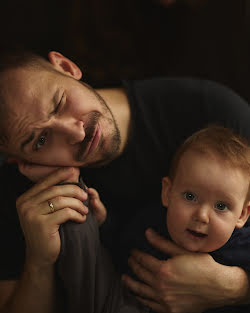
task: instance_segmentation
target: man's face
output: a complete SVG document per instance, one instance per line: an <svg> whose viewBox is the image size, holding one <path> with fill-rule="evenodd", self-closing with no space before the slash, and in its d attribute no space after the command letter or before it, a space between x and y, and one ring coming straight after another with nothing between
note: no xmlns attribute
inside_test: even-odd
<svg viewBox="0 0 250 313"><path fill-rule="evenodd" d="M163 180L163 189L162 198L164 205L168 207L167 212L167 225L169 233L172 239L179 245L190 251L210 252L219 248L225 244L230 237L234 229L242 226L239 222L242 215L242 210L244 206L249 184L249 180L240 169L231 168L224 164L222 160L205 155L192 151L187 151L181 158L173 184L168 179Z"/></svg>
<svg viewBox="0 0 250 313"><path fill-rule="evenodd" d="M118 155L120 144L120 134L113 116L103 99L90 87L67 75L61 73L55 70L51 71L34 69L15 69L8 72L5 81L6 89L3 94L10 109L8 120L8 131L10 135L9 145L7 149L9 153L30 162L47 165L60 166L97 166L108 162Z"/></svg>

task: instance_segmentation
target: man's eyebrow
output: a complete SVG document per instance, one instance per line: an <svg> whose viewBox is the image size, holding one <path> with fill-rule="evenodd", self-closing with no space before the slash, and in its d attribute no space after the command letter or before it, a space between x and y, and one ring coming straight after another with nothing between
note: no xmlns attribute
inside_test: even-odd
<svg viewBox="0 0 250 313"><path fill-rule="evenodd" d="M35 136L35 132L33 131L28 138L25 139L21 144L21 151L24 152L24 150L25 146L33 140Z"/></svg>
<svg viewBox="0 0 250 313"><path fill-rule="evenodd" d="M56 92L53 93L53 97L52 97L51 101L53 105L53 109L48 114L48 119L46 120L49 120L53 114L55 110L56 105L58 100L57 100L59 96L60 90L58 89L57 88ZM24 150L25 146L31 142L35 137L35 133L33 130L29 137L24 140L21 144L21 151L24 152Z"/></svg>

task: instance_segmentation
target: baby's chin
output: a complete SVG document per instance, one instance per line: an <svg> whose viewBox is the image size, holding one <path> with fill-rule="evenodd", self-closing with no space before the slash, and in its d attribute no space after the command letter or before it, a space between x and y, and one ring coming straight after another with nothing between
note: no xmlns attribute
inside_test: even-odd
<svg viewBox="0 0 250 313"><path fill-rule="evenodd" d="M208 253L215 251L221 247L222 246L215 245L214 247L208 246L210 247L205 246L201 247L189 246L183 246L183 248L191 252Z"/></svg>
<svg viewBox="0 0 250 313"><path fill-rule="evenodd" d="M173 240L177 245L181 247L190 252L208 253L216 250L220 248L222 246L216 245L212 245L214 246L209 245L209 246L204 243L204 245L198 244L192 243L194 244L187 243L183 243Z"/></svg>

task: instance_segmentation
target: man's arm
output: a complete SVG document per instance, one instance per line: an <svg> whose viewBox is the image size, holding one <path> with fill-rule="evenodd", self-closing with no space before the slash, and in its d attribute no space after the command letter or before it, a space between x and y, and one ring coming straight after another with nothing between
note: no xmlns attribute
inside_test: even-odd
<svg viewBox="0 0 250 313"><path fill-rule="evenodd" d="M60 251L60 245L59 226L66 221L71 220L80 223L85 221L86 217L87 209L83 204L88 195L79 187L74 185L69 185L57 186L58 183L66 181L78 181L79 173L79 169L65 168L57 171L40 181L18 198L16 203L18 215L25 239L26 247L26 253L25 262L22 274L19 281L14 282L0 281L0 313L13 313L18 312L26 313L37 312L46 313L55 312L56 291L54 269L54 265ZM49 205L50 200L54 207L52 211Z"/></svg>
<svg viewBox="0 0 250 313"><path fill-rule="evenodd" d="M25 265L22 277L19 281L0 281L0 292L1 296L0 307L0 313L12 313L18 312L29 313L39 312L37 313L51 312L55 312L55 288L54 273L53 266L47 268L40 269L33 268Z"/></svg>
<svg viewBox="0 0 250 313"><path fill-rule="evenodd" d="M246 272L240 268L227 266L216 263L210 255L201 253L190 253L152 232L147 232L147 237L150 243L158 249L172 257L166 261L162 261L140 251L134 251L129 261L130 266L141 281L140 283L127 276L124 277L124 282L133 292L137 294L140 301L149 306L156 312L202 312L207 309L211 308L248 303L250 298L249 283L249 278Z"/></svg>

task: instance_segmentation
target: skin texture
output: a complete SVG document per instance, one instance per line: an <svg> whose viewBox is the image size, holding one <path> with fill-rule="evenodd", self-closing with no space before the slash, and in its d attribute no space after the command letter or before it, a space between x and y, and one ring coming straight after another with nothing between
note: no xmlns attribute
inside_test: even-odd
<svg viewBox="0 0 250 313"><path fill-rule="evenodd" d="M56 312L53 308L54 291L52 263L58 255L58 244L57 229L58 225L69 219L84 221L84 217L76 209L67 210L63 208L52 214L48 214L48 205L46 197L39 198L39 194L42 190L42 195L49 193L48 199L52 199L56 195L51 194L51 186L70 178L63 169L55 172L58 166L73 166L100 165L108 162L111 158L102 157L112 150L111 159L119 156L124 149L128 140L130 125L130 109L124 90L116 89L98 90L98 93L108 105L112 113L104 109L103 102L85 86L77 82L81 77L81 71L75 64L57 52L50 52L48 65L50 72L36 72L26 69L17 69L6 77L7 88L6 97L12 106L13 122L8 124L12 136L8 152L17 160L22 173L35 181L39 180L32 190L27 191L18 202L22 227L30 240L30 252L26 261L24 273L20 281L12 282L0 281L0 310L8 300L8 312ZM147 301L148 305L160 312L189 312L191 307L193 312L201 312L206 308L240 302L248 297L249 286L247 274L239 268L222 267L206 254L189 253L170 242L157 236L147 236L148 240L158 249L173 257L164 263L145 254L141 259L139 252L134 252L130 260L131 267L141 279L140 283L130 280L128 286L139 296L142 301ZM90 154L85 155L79 152L87 132L85 126L91 118L93 112L98 113L98 121L104 144L99 146L100 139ZM48 151L44 144L44 140L33 141L27 152L20 152L20 144L30 133L35 126L35 131L49 130L53 144ZM69 101L59 114L48 119L47 113L53 111L55 104L62 100L63 106L65 99ZM115 120L120 133L120 143L115 153L112 144L116 127ZM42 251L38 251L33 236L39 232ZM52 229L55 236L46 252L46 243L52 234ZM44 146L36 152L31 149L35 146ZM153 281L147 279L149 273L153 273ZM62 96L66 91L66 98ZM20 115L20 121L16 118ZM45 304L44 298L48 300ZM55 213L58 219L54 218ZM40 253L43 257L39 258Z"/></svg>
<svg viewBox="0 0 250 313"><path fill-rule="evenodd" d="M101 96L87 85L79 82L81 75L69 61L60 55L51 54L58 70L44 71L37 71L31 68L23 68L11 71L5 77L6 82L5 99L10 106L8 130L10 136L7 151L14 156L29 162L53 166L98 166L109 162L120 154L123 144L124 133L121 140L120 130L122 125L118 128L114 115ZM30 137L34 137L28 144L24 144ZM58 66L56 62L62 62ZM15 87L15 93L12 92Z"/></svg>
<svg viewBox="0 0 250 313"><path fill-rule="evenodd" d="M146 231L146 237L150 244L160 251L171 257L166 261L157 259L147 254L137 250L133 250L129 259L129 264L140 281L137 281L126 275L123 275L123 282L129 289L137 295L138 300L150 307L155 311L161 313L184 313L188 312L201 313L207 309L227 305L233 305L249 300L249 283L245 281L247 275L241 268L224 266L215 262L211 256L205 253L197 253L189 252L173 243L160 236L150 229Z"/></svg>
<svg viewBox="0 0 250 313"><path fill-rule="evenodd" d="M241 169L233 168L216 156L202 154L196 151L189 150L181 157L173 183L165 176L162 182L162 204L167 207L167 227L173 242L168 241L151 230L146 231L146 238L154 247L171 257L166 261L159 260L140 251L133 250L128 262L130 266L140 281L136 281L127 275L123 275L123 282L130 290L136 294L139 301L148 306L157 312L202 312L206 309L225 305L221 286L228 286L228 291L224 290L224 296L231 293L231 288L235 283L235 271L237 271L237 280L245 275L244 271L239 268L215 264L212 257L204 252L212 251L221 247L230 237L235 227L243 227L249 216L250 204L245 201L249 186L249 177ZM245 285L239 284L241 291L238 296L243 297L247 295L248 290ZM229 296L228 305L237 303L236 298ZM211 278L214 274L216 278L211 289ZM222 274L227 272L226 280ZM200 237L201 232L207 236ZM190 230L198 232L190 234Z"/></svg>
<svg viewBox="0 0 250 313"><path fill-rule="evenodd" d="M26 245L26 254L24 268L22 275L18 281L0 282L0 311L3 312L53 312L57 311L55 302L56 296L56 291L54 277L54 264L60 251L60 246L59 225L69 220L81 223L85 221L88 210L82 202L87 199L87 194L80 187L73 185L56 186L59 182L72 181L78 181L79 173L79 169L75 168L62 168L40 181L17 199L16 204L20 222L24 234ZM55 211L52 215L47 201L52 201Z"/></svg>
<svg viewBox="0 0 250 313"><path fill-rule="evenodd" d="M240 169L231 167L220 158L216 156L207 155L195 151L189 150L181 157L173 184L167 177L163 178L162 187L162 202L164 206L168 208L167 213L167 227L172 240L180 246L189 251L210 252L220 248L227 242L235 228L241 228L248 219L250 207L246 201L249 185L249 177Z"/></svg>

